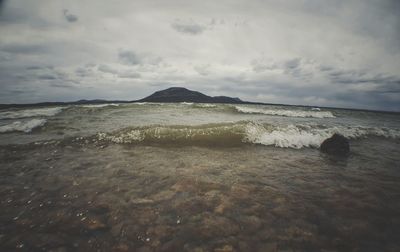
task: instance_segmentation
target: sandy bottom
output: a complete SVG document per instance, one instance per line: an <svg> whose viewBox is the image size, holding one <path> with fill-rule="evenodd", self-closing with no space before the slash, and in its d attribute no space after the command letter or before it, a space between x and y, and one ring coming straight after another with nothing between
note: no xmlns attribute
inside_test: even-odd
<svg viewBox="0 0 400 252"><path fill-rule="evenodd" d="M234 148L172 147L110 145L106 146L92 146L83 144L0 147L0 251L248 251L400 251L400 166L399 143L385 141L372 143L364 141L352 143L353 153L348 159L337 159L326 156L314 149L293 150L261 146L250 146Z"/></svg>

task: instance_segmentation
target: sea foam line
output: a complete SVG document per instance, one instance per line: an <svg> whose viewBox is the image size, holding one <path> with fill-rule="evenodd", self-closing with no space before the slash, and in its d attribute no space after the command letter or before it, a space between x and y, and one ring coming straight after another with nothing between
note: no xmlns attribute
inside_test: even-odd
<svg viewBox="0 0 400 252"><path fill-rule="evenodd" d="M28 133L32 131L35 128L43 126L46 122L46 120L44 119L30 119L32 120L24 121L15 121L11 123L1 126L0 127L0 133L14 132L17 131Z"/></svg>
<svg viewBox="0 0 400 252"><path fill-rule="evenodd" d="M120 106L120 104L112 103L108 103L110 104L95 104L83 105L79 105L80 107L87 108L101 108L111 106Z"/></svg>
<svg viewBox="0 0 400 252"><path fill-rule="evenodd" d="M52 108L47 108L27 109L22 110L6 111L0 112L0 119L12 119L27 118L32 117L43 116L47 117L54 116L61 112L66 107L50 107Z"/></svg>
<svg viewBox="0 0 400 252"><path fill-rule="evenodd" d="M235 110L241 113L250 114L258 114L273 115L291 117L301 117L306 118L304 117L325 118L335 118L335 116L329 111L314 111L296 110L276 109L258 108L252 107L238 106L234 106Z"/></svg>

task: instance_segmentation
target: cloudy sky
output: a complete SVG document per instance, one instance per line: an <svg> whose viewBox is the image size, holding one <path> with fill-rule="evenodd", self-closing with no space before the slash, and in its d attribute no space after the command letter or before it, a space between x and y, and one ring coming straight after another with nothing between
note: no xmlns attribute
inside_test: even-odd
<svg viewBox="0 0 400 252"><path fill-rule="evenodd" d="M400 1L392 0L199 0L118 0L110 1L88 0L40 0L34 1L18 0L0 1L0 103L26 103L46 101L69 101L83 99L139 99L157 90L173 86L181 86L200 91L210 95L226 95L259 102L349 107L400 111Z"/></svg>

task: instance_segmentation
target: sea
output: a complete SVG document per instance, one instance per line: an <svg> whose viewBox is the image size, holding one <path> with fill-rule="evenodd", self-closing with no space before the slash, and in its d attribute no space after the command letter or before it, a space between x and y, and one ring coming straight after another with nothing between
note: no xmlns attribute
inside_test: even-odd
<svg viewBox="0 0 400 252"><path fill-rule="evenodd" d="M0 251L217 251L400 251L400 113L295 106L189 103L138 103L127 103L10 108L0 110ZM350 155L334 156L319 151L320 144L337 132L350 140Z"/></svg>

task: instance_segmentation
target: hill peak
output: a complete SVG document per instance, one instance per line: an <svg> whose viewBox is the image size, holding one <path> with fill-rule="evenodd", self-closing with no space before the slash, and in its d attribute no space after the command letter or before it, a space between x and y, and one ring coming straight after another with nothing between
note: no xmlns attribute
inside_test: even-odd
<svg viewBox="0 0 400 252"><path fill-rule="evenodd" d="M139 101L146 102L188 102L209 103L242 103L241 99L223 96L211 97L197 91L190 90L186 88L182 87L171 87L166 89L158 91L147 97Z"/></svg>

